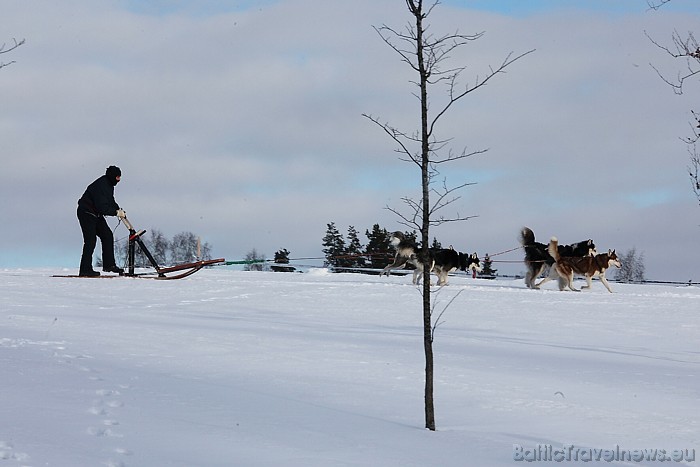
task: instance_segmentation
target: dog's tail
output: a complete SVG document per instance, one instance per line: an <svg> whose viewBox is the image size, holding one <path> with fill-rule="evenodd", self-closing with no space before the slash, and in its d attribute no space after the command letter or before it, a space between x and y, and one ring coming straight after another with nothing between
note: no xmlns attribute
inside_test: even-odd
<svg viewBox="0 0 700 467"><path fill-rule="evenodd" d="M531 245L535 243L535 237L534 233L531 229L527 227L523 227L520 232L520 242L522 246L524 246Z"/></svg>
<svg viewBox="0 0 700 467"><path fill-rule="evenodd" d="M559 261L560 257L558 249L558 240L556 237L552 237L548 245L548 252L557 263Z"/></svg>

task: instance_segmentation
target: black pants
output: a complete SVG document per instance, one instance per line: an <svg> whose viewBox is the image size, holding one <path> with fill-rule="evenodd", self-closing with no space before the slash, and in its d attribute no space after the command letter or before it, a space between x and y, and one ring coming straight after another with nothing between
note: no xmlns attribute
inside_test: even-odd
<svg viewBox="0 0 700 467"><path fill-rule="evenodd" d="M80 265L80 273L92 271L92 256L99 236L102 248L102 262L105 269L116 265L114 253L114 241L112 231L103 216L97 216L82 209L78 208L77 214L84 240Z"/></svg>

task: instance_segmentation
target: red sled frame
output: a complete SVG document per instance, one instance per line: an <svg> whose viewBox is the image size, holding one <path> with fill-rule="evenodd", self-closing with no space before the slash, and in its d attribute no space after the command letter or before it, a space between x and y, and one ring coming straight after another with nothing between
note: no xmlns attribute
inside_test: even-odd
<svg viewBox="0 0 700 467"><path fill-rule="evenodd" d="M127 259L127 271L125 271L124 276L133 277L148 277L165 280L183 278L195 273L206 266L225 262L224 258L205 260L182 264L170 267L161 268L156 261L140 237L147 232L144 229L137 232L125 216L122 221L129 231ZM137 244L154 268L156 272L135 273L135 253ZM150 277L155 273L156 277Z"/></svg>

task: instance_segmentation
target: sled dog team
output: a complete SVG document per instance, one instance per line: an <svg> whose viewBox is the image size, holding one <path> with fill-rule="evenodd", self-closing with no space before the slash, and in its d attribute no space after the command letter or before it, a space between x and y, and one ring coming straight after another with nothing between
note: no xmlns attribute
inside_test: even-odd
<svg viewBox="0 0 700 467"><path fill-rule="evenodd" d="M613 292L605 276L606 270L613 266L620 268L621 263L614 249L606 253L598 254L594 243L591 239L568 245L560 245L556 237L552 237L548 245L536 242L534 232L525 226L520 233L520 241L525 253L525 262L527 269L525 281L528 288L538 289L542 284L554 279L558 280L560 290L567 288L573 291L581 291L573 286L574 275L584 276L588 284L581 288L590 288L593 277L598 277L608 291ZM438 286L447 285L447 277L450 272L457 270L465 271L470 270L477 272L482 271L477 253L469 254L458 252L453 249L418 248L415 242L408 238L401 232L394 232L391 237L391 243L396 249L394 261L383 269L380 275L388 275L392 269L401 269L410 264L415 267L413 274L413 284L417 284L425 277L424 264L430 264L430 268L427 272L428 279L432 271L438 276ZM536 283L536 279L548 269L548 274L540 281Z"/></svg>

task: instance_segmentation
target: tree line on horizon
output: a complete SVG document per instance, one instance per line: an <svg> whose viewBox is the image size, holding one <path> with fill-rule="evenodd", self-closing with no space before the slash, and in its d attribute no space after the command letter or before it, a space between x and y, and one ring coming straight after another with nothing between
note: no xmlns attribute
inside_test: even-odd
<svg viewBox="0 0 700 467"><path fill-rule="evenodd" d="M339 268L363 268L382 269L393 261L396 251L395 247L391 243L391 237L393 233L377 224L373 225L372 229L365 229L365 235L369 241L363 246L358 231L354 226L349 226L346 239L340 232L333 221L327 225L326 233L323 239L323 251L327 265ZM492 268L492 261L486 256L482 261L482 276L495 276L497 271ZM415 230L402 232L406 239L413 241L417 247L421 247L417 232ZM441 243L434 237L430 249L443 249Z"/></svg>
<svg viewBox="0 0 700 467"><path fill-rule="evenodd" d="M323 247L322 251L325 257L325 262L328 266L344 268L382 268L391 263L396 251L391 242L392 233L378 224L374 224L371 230L365 229L365 235L368 240L366 244L362 244L358 230L352 225L348 227L347 240L340 232L333 221L327 225L327 229L322 241ZM403 232L406 238L418 244L416 230ZM439 249L440 245L435 239L433 245Z"/></svg>

